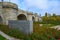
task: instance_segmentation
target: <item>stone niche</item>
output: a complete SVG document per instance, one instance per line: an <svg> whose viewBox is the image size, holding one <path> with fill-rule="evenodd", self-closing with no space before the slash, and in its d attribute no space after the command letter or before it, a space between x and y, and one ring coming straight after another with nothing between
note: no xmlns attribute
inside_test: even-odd
<svg viewBox="0 0 60 40"><path fill-rule="evenodd" d="M20 32L27 34L32 34L33 32L33 21L21 20L9 20L8 24L10 29L19 29Z"/></svg>

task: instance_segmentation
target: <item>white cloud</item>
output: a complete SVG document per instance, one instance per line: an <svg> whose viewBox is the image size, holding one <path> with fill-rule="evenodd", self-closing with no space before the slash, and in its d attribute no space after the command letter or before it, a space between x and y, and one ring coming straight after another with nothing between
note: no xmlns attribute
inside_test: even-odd
<svg viewBox="0 0 60 40"><path fill-rule="evenodd" d="M25 0L20 4L23 4L19 6L22 6L22 9L25 9L34 7L36 11L39 12L37 11L37 10L41 9L39 10L43 10L41 11L40 12L43 13L47 12L52 13L56 12L58 15L60 13L59 9L60 11L60 7L58 6L60 6L60 2L57 0ZM36 10L37 7L38 8L40 8L38 9ZM59 7L59 8L58 9L58 7ZM32 9L31 8L31 10L32 10ZM35 8L35 7L36 7L36 8Z"/></svg>
<svg viewBox="0 0 60 40"><path fill-rule="evenodd" d="M27 4L30 6L35 6L41 9L44 9L48 7L48 1L46 0L26 0Z"/></svg>
<svg viewBox="0 0 60 40"><path fill-rule="evenodd" d="M58 6L58 2L57 1L53 1L45 0L25 0L24 2L28 4L28 7L33 6L38 7L40 9L48 9L48 8L53 6L54 7Z"/></svg>
<svg viewBox="0 0 60 40"><path fill-rule="evenodd" d="M10 2L12 2L18 4L19 2L19 0L10 0Z"/></svg>

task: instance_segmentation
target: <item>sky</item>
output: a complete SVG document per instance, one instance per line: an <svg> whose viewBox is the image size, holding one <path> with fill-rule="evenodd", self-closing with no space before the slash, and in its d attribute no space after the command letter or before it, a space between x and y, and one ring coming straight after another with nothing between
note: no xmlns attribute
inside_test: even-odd
<svg viewBox="0 0 60 40"><path fill-rule="evenodd" d="M46 12L50 14L56 13L54 14L60 15L60 0L5 0L3 1L8 1L9 3L9 1L14 3L18 5L18 8L23 10L28 11L35 13L41 14L42 16L45 15ZM0 1L1 1L2 0L0 0Z"/></svg>

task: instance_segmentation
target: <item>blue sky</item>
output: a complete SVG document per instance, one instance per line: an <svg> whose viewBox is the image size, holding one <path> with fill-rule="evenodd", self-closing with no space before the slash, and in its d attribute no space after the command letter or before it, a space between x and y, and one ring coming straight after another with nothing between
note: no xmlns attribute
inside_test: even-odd
<svg viewBox="0 0 60 40"><path fill-rule="evenodd" d="M60 0L10 0L10 3L11 2L16 3L18 5L19 9L22 9L26 11L30 11L36 13L43 15L46 13L44 12L47 12L51 14L56 13L58 15L60 15ZM3 0L5 1L9 1L9 0Z"/></svg>

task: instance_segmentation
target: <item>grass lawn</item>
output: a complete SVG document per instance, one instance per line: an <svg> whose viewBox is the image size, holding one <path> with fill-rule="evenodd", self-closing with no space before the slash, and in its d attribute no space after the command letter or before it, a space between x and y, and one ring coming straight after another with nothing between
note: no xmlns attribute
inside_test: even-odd
<svg viewBox="0 0 60 40"><path fill-rule="evenodd" d="M43 27L53 27L58 25L50 24L43 24L42 28Z"/></svg>
<svg viewBox="0 0 60 40"><path fill-rule="evenodd" d="M5 40L5 38L0 35L0 40Z"/></svg>

